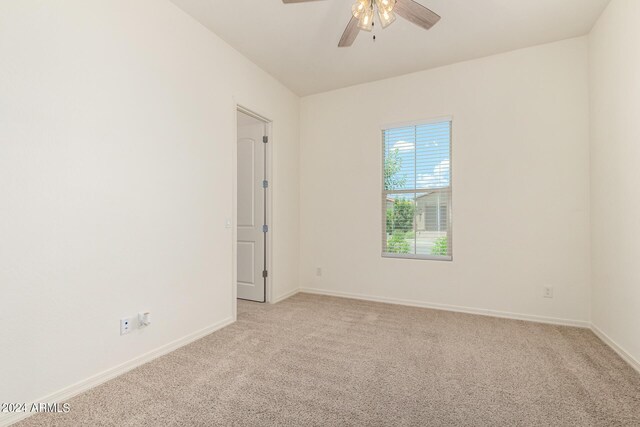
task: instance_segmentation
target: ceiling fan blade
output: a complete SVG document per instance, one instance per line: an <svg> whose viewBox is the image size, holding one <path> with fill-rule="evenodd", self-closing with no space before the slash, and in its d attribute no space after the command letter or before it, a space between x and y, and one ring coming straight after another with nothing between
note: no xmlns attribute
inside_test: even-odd
<svg viewBox="0 0 640 427"><path fill-rule="evenodd" d="M358 19L352 16L339 42L338 47L348 47L352 45L356 38L359 32Z"/></svg>
<svg viewBox="0 0 640 427"><path fill-rule="evenodd" d="M412 0L397 0L393 11L400 16L421 27L428 30L436 24L441 18L441 17L429 9Z"/></svg>
<svg viewBox="0 0 640 427"><path fill-rule="evenodd" d="M317 0L282 0L284 4L297 3L307 2L314 1L319 1Z"/></svg>

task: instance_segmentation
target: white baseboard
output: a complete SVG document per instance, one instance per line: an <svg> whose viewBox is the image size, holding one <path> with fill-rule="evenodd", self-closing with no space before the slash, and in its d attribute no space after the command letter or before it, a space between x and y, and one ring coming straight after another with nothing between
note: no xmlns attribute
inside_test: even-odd
<svg viewBox="0 0 640 427"><path fill-rule="evenodd" d="M301 291L298 289L294 289L294 290L277 297L272 300L271 303L274 304L278 303L287 299L295 295Z"/></svg>
<svg viewBox="0 0 640 427"><path fill-rule="evenodd" d="M640 362L624 349L614 341L600 329L595 325L591 323L591 329L597 337L610 347L626 362L633 367L636 371L640 373Z"/></svg>
<svg viewBox="0 0 640 427"><path fill-rule="evenodd" d="M433 309L502 318L527 321L557 325L585 328L590 328L591 324L587 321L548 317L499 311L479 308L467 307L425 302L419 301L375 296L351 293L331 291L314 288L301 288L299 292L330 296L393 304Z"/></svg>
<svg viewBox="0 0 640 427"><path fill-rule="evenodd" d="M77 395L125 373L150 361L173 351L227 326L235 321L230 317L191 334L171 342L156 349L95 375L37 400L34 402L61 403ZM8 426L35 414L26 412L27 413L0 413L0 427ZM29 402L26 407L30 407L33 402Z"/></svg>

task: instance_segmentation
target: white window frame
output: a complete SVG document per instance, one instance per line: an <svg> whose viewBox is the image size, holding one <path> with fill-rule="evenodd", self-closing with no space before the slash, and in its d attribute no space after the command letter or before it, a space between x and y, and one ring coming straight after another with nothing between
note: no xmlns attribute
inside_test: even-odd
<svg viewBox="0 0 640 427"><path fill-rule="evenodd" d="M381 146L380 169L381 200L382 204L381 229L381 237L386 234L386 209L387 196L389 193L398 194L407 193L405 194L417 193L416 189L408 190L397 190L387 191L384 186L385 148L384 134L386 130L397 128L425 125L446 122L450 122L449 157L449 207L449 219L447 235L450 252L450 256L439 256L429 255L389 253L384 251L385 245L381 238L381 248L380 250L382 258L395 259L426 260L448 262L453 262L453 121L453 116L442 116L430 119L388 124L380 126L380 142Z"/></svg>

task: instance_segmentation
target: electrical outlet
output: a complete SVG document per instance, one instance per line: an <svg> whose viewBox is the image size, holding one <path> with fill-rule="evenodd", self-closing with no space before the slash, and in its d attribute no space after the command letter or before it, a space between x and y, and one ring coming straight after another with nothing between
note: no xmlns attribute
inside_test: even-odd
<svg viewBox="0 0 640 427"><path fill-rule="evenodd" d="M131 318L125 318L120 320L120 334L123 335L127 334L131 332L133 326Z"/></svg>
<svg viewBox="0 0 640 427"><path fill-rule="evenodd" d="M322 268L318 267L316 270L316 276L320 277L321 275L322 277Z"/></svg>
<svg viewBox="0 0 640 427"><path fill-rule="evenodd" d="M553 298L553 287L549 286L545 286L544 288L543 286L543 297L546 298Z"/></svg>
<svg viewBox="0 0 640 427"><path fill-rule="evenodd" d="M150 325L151 323L151 316L150 312L142 312L138 314L139 327L145 327Z"/></svg>

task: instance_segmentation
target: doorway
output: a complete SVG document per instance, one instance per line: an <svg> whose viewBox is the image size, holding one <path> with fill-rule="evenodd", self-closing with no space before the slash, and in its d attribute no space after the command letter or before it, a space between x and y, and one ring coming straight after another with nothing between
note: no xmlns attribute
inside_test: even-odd
<svg viewBox="0 0 640 427"><path fill-rule="evenodd" d="M267 175L267 170L268 121L258 115L239 107L237 111L237 197L236 216L237 276L237 299L253 301L263 303L267 301L267 290L268 270L267 266L268 252L267 238L269 231L267 212L269 183Z"/></svg>

